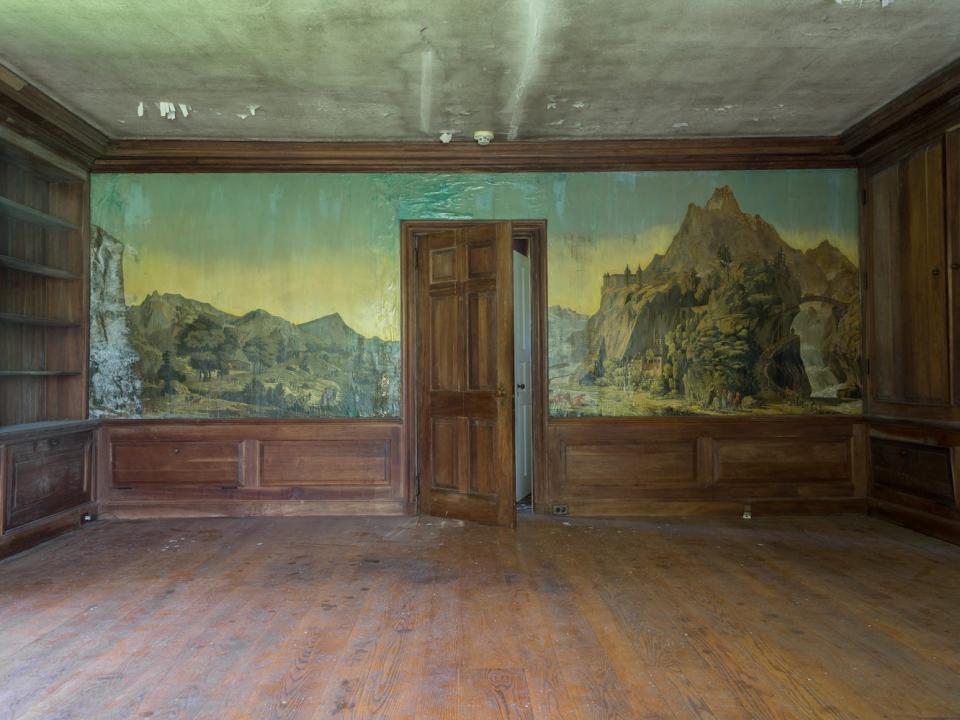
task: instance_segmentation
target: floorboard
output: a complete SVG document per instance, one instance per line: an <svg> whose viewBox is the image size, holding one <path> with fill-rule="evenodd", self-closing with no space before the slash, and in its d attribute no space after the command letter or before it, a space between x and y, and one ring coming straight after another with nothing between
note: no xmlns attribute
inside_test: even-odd
<svg viewBox="0 0 960 720"><path fill-rule="evenodd" d="M98 522L0 563L0 719L259 718L436 718L545 720L739 718L927 719L960 717L960 548L862 516L634 521L562 519L523 515L516 532L432 518L211 518Z"/></svg>

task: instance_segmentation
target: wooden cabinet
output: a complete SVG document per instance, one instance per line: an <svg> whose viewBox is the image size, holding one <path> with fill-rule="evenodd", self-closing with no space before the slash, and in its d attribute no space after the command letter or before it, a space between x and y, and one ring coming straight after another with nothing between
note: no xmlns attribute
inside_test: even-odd
<svg viewBox="0 0 960 720"><path fill-rule="evenodd" d="M81 514L94 511L94 422L83 421L71 423L43 423L0 431L0 558L57 533L79 525Z"/></svg>
<svg viewBox="0 0 960 720"><path fill-rule="evenodd" d="M949 229L947 208L958 204L955 184L948 183L948 166L955 172L958 159L955 143L951 137L935 141L890 164L868 170L865 177L866 224L867 236L865 285L867 296L868 411L891 416L945 418L960 417L960 405L956 380L960 359L950 335L960 316L952 304L960 272L948 239L956 234Z"/></svg>
<svg viewBox="0 0 960 720"><path fill-rule="evenodd" d="M10 132L0 140L0 557L25 548L56 533L79 525L81 513L93 511L93 424L84 421L87 415L88 213L87 171Z"/></svg>
<svg viewBox="0 0 960 720"><path fill-rule="evenodd" d="M87 183L85 171L50 157L39 158L6 140L0 141L0 426L51 420L80 419L86 417L87 230Z"/></svg>

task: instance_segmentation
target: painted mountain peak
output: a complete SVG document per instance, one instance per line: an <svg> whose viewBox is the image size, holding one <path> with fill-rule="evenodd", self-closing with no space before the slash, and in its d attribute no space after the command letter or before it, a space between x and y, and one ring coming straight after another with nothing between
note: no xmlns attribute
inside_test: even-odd
<svg viewBox="0 0 960 720"><path fill-rule="evenodd" d="M600 308L579 327L566 322L561 353L551 353L551 410L554 415L616 415L721 413L748 410L762 412L855 412L859 410L859 287L856 266L827 239L804 251L791 246L764 217L743 212L731 187L722 185L703 206L691 203L667 250L642 267L603 274ZM563 367L553 368L555 357Z"/></svg>

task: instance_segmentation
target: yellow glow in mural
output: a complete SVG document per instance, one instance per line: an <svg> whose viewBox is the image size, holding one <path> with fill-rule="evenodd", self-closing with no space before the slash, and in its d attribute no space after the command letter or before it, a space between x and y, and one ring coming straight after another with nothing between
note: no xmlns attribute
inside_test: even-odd
<svg viewBox="0 0 960 720"><path fill-rule="evenodd" d="M622 415L838 412L859 412L859 289L857 281L856 173L849 170L645 173L415 174L221 174L95 175L92 184L92 257L91 412L111 416L226 417L379 417L400 415L399 223L403 219L546 219L548 228L549 358L550 412L554 415Z"/></svg>

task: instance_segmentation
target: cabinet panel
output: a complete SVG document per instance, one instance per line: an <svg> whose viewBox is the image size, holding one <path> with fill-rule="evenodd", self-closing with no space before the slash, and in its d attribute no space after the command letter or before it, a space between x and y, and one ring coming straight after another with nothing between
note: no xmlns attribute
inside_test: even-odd
<svg viewBox="0 0 960 720"><path fill-rule="evenodd" d="M885 489L927 499L948 506L955 502L950 449L893 440L874 438L871 442L871 458L873 467L874 489L875 494L881 494Z"/></svg>
<svg viewBox="0 0 960 720"><path fill-rule="evenodd" d="M161 442L116 443L112 448L113 486L119 488L166 485L236 487L240 476L240 447L238 442Z"/></svg>
<svg viewBox="0 0 960 720"><path fill-rule="evenodd" d="M4 532L8 531L83 504L91 500L90 472L92 457L92 436L88 433L13 444L7 448L8 460L5 482Z"/></svg>
<svg viewBox="0 0 960 720"><path fill-rule="evenodd" d="M904 384L904 398L911 403L950 404L948 342L947 275L944 206L943 146L938 143L912 155L907 161L904 176L904 190L906 197L906 225L907 233L900 257L907 290L901 352L905 362Z"/></svg>
<svg viewBox="0 0 960 720"><path fill-rule="evenodd" d="M871 241L868 291L871 297L870 329L871 399L884 403L947 407L951 404L947 277L948 272L944 208L944 152L942 143L936 143L914 153L899 163L882 169L869 176L867 186Z"/></svg>
<svg viewBox="0 0 960 720"><path fill-rule="evenodd" d="M869 200L871 239L871 266L868 273L872 301L871 356L871 384L874 398L883 401L895 401L902 397L901 376L895 362L903 300L897 271L900 240L900 169L898 164L879 171L869 178L867 185Z"/></svg>
<svg viewBox="0 0 960 720"><path fill-rule="evenodd" d="M950 347L955 349L960 338L960 129L947 133L945 144L945 211L947 238L947 258L949 265L948 289L952 313ZM960 406L960 359L955 356L952 360L953 398L953 406Z"/></svg>
<svg viewBox="0 0 960 720"><path fill-rule="evenodd" d="M262 443L260 474L261 487L280 486L356 486L390 485L390 442L386 440L359 441L331 440L319 441L267 441Z"/></svg>

